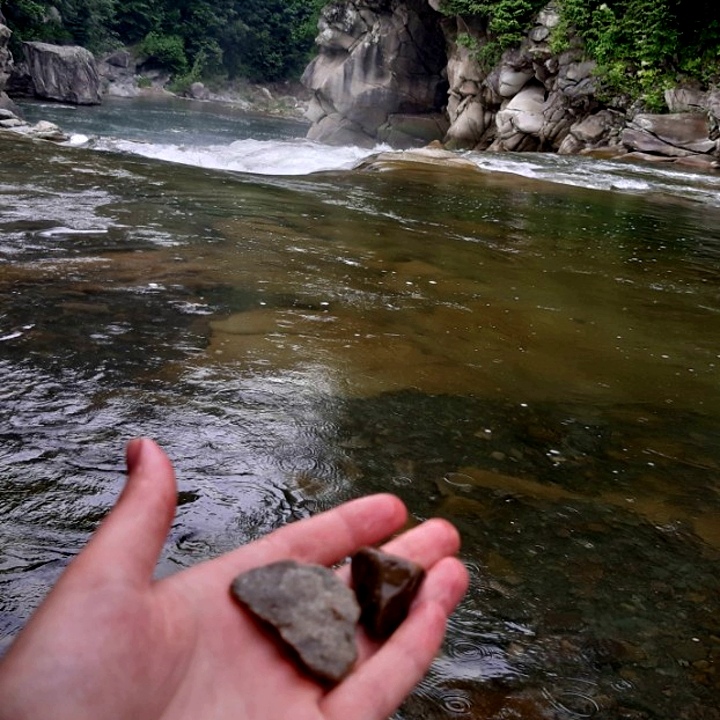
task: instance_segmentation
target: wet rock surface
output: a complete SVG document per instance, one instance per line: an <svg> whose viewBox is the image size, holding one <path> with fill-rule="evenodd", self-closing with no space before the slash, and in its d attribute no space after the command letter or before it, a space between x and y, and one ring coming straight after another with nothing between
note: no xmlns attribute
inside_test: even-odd
<svg viewBox="0 0 720 720"><path fill-rule="evenodd" d="M376 639L384 639L390 636L407 616L410 606L420 587L425 575L424 569L414 562L366 546L353 555L351 568L354 589L362 610L360 620L369 635Z"/></svg>
<svg viewBox="0 0 720 720"><path fill-rule="evenodd" d="M236 577L232 584L232 594L256 616L270 625L296 654L305 668L320 681L338 683L351 669L356 659L355 628L360 615L360 609L353 593L332 571L322 566L302 564L289 559L251 570Z"/></svg>

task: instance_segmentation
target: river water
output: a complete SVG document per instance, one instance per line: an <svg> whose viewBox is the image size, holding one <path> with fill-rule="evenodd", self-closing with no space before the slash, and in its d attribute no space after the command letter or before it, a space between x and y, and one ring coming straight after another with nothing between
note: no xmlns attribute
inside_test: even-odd
<svg viewBox="0 0 720 720"><path fill-rule="evenodd" d="M437 515L451 519L462 532L472 589L450 624L448 642L429 675L398 713L398 718L697 720L720 717L720 393L720 177L656 167L548 156L466 154L454 165L386 159L355 166L372 151L318 146L303 140L303 124L248 116L226 107L175 101L114 101L99 108L27 107L29 117L53 119L75 135L71 147L0 137L0 640L6 645L108 509L122 486L124 442L139 433L157 438L177 464L180 489L178 513L158 570L163 575L236 546L283 524L359 495L386 489L403 497L416 519Z"/></svg>

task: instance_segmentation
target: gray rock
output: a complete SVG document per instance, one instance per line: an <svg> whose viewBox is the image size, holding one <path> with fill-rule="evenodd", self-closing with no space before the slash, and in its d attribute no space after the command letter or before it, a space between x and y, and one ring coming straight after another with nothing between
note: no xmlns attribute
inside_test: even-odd
<svg viewBox="0 0 720 720"><path fill-rule="evenodd" d="M37 139L55 142L65 142L69 140L69 136L53 123L46 121L40 121L29 129L28 135Z"/></svg>
<svg viewBox="0 0 720 720"><path fill-rule="evenodd" d="M235 597L255 615L271 625L295 652L305 668L320 680L337 683L350 672L356 660L355 630L360 614L360 608L353 592L330 570L322 566L301 564L291 560L285 560L251 570L238 576L232 583L232 591Z"/></svg>
<svg viewBox="0 0 720 720"><path fill-rule="evenodd" d="M0 127L8 129L23 126L28 124L16 117L11 117L9 118L4 118L0 119Z"/></svg>
<svg viewBox="0 0 720 720"><path fill-rule="evenodd" d="M327 4L320 15L318 39L319 53L303 73L302 83L313 92L310 138L331 144L342 144L357 137L359 143L376 144L380 128L387 125L391 115L432 114L441 111L446 102L447 81L442 73L446 64L445 42L439 22L440 16L423 0L394 0L390 2L346 1Z"/></svg>
<svg viewBox="0 0 720 720"><path fill-rule="evenodd" d="M715 143L709 137L710 130L707 115L695 113L676 113L664 115L641 114L636 115L631 125L625 129L622 135L622 142L629 150L668 156L680 157L698 153L712 153L715 149Z"/></svg>
<svg viewBox="0 0 720 720"><path fill-rule="evenodd" d="M13 68L13 59L8 47L9 40L12 34L8 27L0 23L0 93L4 90L6 82Z"/></svg>
<svg viewBox="0 0 720 720"><path fill-rule="evenodd" d="M708 141L709 130L707 117L705 113L676 113L663 115L651 114L637 114L633 120L633 125L639 129L651 134L666 143L693 152L708 152L712 150L712 143Z"/></svg>
<svg viewBox="0 0 720 720"><path fill-rule="evenodd" d="M534 73L528 70L521 71L515 70L511 67L503 67L500 72L499 79L499 84L498 91L501 97L506 98L513 98L520 92L534 75Z"/></svg>
<svg viewBox="0 0 720 720"><path fill-rule="evenodd" d="M38 42L24 42L23 47L27 68L33 82L36 96L47 99L78 104L99 104L101 100L101 84L94 57L88 50L78 46L61 46Z"/></svg>
<svg viewBox="0 0 720 720"><path fill-rule="evenodd" d="M421 147L435 141L440 141L445 135L449 126L444 115L437 113L435 114L400 114L390 115L386 124L380 127L377 132L379 139L396 148L404 148Z"/></svg>
<svg viewBox="0 0 720 720"><path fill-rule="evenodd" d="M202 100L208 100L210 96L210 92L202 82L193 82L190 86L187 92L187 96L193 99Z"/></svg>

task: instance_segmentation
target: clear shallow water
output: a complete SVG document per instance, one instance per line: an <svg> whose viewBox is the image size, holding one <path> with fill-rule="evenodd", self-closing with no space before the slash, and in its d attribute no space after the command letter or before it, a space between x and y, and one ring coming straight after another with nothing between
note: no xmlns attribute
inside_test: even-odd
<svg viewBox="0 0 720 720"><path fill-rule="evenodd" d="M452 621L446 651L399 715L403 718L716 718L718 698L720 502L719 492L720 234L712 177L565 158L479 156L480 169L385 161L363 171L344 170L355 149L323 149L329 172L298 175L263 159L254 174L162 162L137 154L117 124L110 135L61 123L109 152L0 139L0 387L0 636L10 639L108 508L121 486L123 443L138 433L157 437L180 470L180 508L158 572L164 574L245 542L283 523L369 491L390 490L402 496L417 519L442 514L460 526L473 590ZM307 172L317 149L269 123L259 138ZM175 143L222 161L221 147L252 138L231 120L226 137ZM181 127L177 106L156 106L148 120L134 103L116 107L150 128ZM649 188L613 188L644 175Z"/></svg>

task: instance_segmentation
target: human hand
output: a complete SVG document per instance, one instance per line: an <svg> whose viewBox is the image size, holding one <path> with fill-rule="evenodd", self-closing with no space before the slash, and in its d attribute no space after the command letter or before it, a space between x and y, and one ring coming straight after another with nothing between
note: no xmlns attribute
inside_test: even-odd
<svg viewBox="0 0 720 720"><path fill-rule="evenodd" d="M332 566L362 546L374 544L403 527L407 511L398 499L387 494L366 497L285 527L253 543L156 582L152 573L173 519L177 490L171 463L161 449L149 439L132 440L127 449L128 479L119 501L19 635L0 664L0 720L287 720L380 720L389 716L426 672L442 641L446 620L467 589L467 572L454 555L460 546L457 531L444 520L430 520L392 540L384 549L421 563L428 573L407 619L383 645L372 643L358 630L359 658L354 670L330 691L303 675L274 639L230 596L231 580L240 572L284 558ZM347 568L337 571L347 578Z"/></svg>

